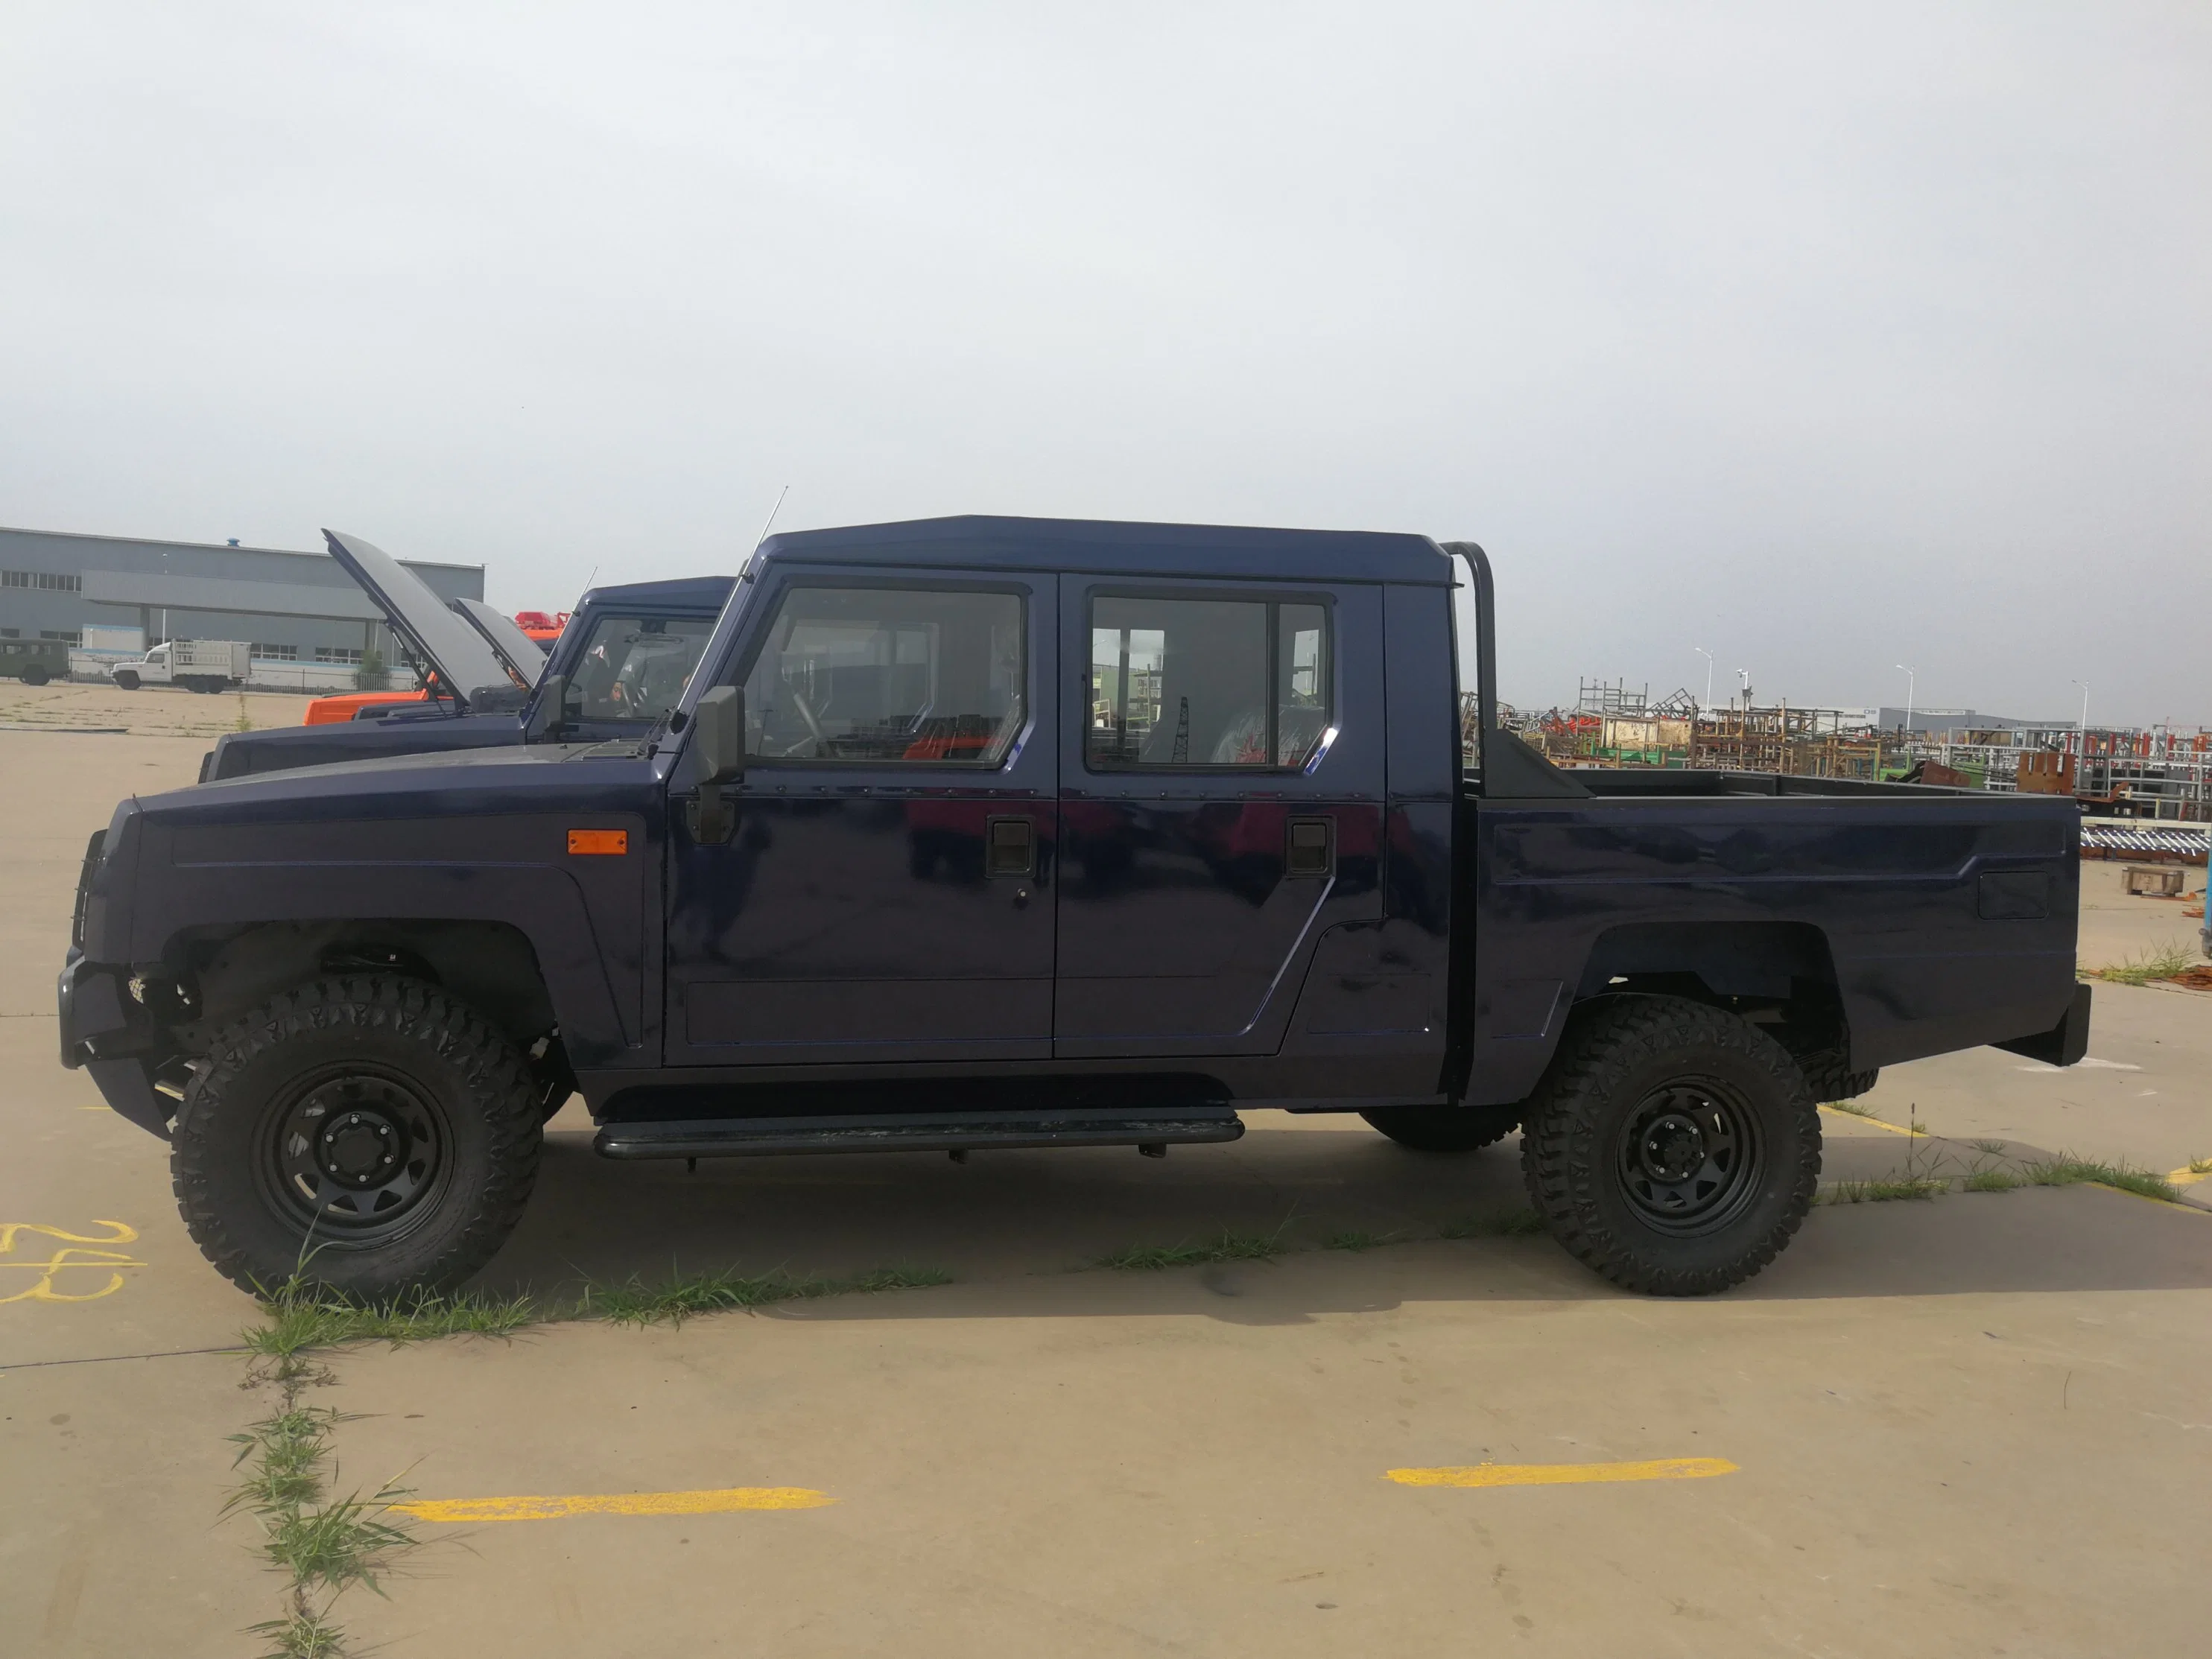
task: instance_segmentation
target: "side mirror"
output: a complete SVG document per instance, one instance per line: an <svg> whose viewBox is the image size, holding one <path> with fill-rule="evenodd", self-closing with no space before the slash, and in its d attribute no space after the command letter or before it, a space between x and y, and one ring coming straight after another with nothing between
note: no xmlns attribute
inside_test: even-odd
<svg viewBox="0 0 2212 1659"><path fill-rule="evenodd" d="M565 722L565 708L568 686L565 676L548 674L540 680L538 696L525 726L524 738L526 742L544 742Z"/></svg>
<svg viewBox="0 0 2212 1659"><path fill-rule="evenodd" d="M689 758L691 781L702 788L736 781L743 778L744 768L745 708L742 688L723 685L707 691L700 697L690 722Z"/></svg>

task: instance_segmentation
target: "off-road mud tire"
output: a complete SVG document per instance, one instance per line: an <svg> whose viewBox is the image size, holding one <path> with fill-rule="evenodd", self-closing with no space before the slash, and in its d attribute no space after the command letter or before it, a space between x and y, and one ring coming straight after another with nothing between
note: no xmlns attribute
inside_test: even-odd
<svg viewBox="0 0 2212 1659"><path fill-rule="evenodd" d="M1396 1144L1418 1152L1460 1153L1479 1150L1503 1139L1520 1125L1522 1108L1517 1104L1505 1107L1402 1106L1365 1110L1358 1115L1372 1127Z"/></svg>
<svg viewBox="0 0 2212 1659"><path fill-rule="evenodd" d="M1840 1048L1826 1048L1799 1055L1798 1061L1815 1103L1831 1103L1856 1098L1871 1091L1879 1080L1880 1069L1849 1070L1847 1053Z"/></svg>
<svg viewBox="0 0 2212 1659"><path fill-rule="evenodd" d="M1575 1014L1551 1070L1527 1105L1522 1152L1523 1176L1532 1202L1554 1237L1572 1255L1616 1285L1646 1294L1686 1296L1717 1292L1748 1279L1772 1261L1796 1231L1814 1200L1822 1156L1818 1109L1796 1060L1744 1020L1703 1004L1663 996L1604 998ZM1678 1092L1723 1103L1746 1152L1710 1216L1654 1219L1652 1198L1632 1190L1643 1137L1631 1133L1638 1121Z"/></svg>
<svg viewBox="0 0 2212 1659"><path fill-rule="evenodd" d="M270 1291L297 1274L308 1284L368 1302L454 1287L489 1261L517 1224L533 1185L541 1145L538 1095L523 1056L478 1013L433 985L397 976L362 975L323 979L278 995L219 1032L187 1088L172 1133L173 1187L189 1232L216 1269L247 1291ZM262 1170L287 1115L318 1079L344 1079L352 1066L398 1082L437 1110L442 1135L435 1188L413 1203L398 1232L363 1243L313 1227L272 1193Z"/></svg>

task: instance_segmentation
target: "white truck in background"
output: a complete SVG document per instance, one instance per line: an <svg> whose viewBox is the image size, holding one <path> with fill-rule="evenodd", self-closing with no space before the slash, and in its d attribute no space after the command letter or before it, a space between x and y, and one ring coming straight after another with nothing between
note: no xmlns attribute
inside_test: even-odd
<svg viewBox="0 0 2212 1659"><path fill-rule="evenodd" d="M145 684L175 684L198 692L216 692L242 684L250 671L251 647L247 641L179 640L157 644L138 659L114 662L110 672L114 684L123 690L136 690Z"/></svg>

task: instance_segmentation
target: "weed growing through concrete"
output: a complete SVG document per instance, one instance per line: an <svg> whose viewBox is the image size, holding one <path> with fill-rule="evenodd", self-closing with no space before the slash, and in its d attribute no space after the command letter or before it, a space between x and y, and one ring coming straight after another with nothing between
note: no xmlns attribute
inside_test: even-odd
<svg viewBox="0 0 2212 1659"><path fill-rule="evenodd" d="M2186 1165L2187 1172L2193 1175L2203 1175L2212 1174L2212 1158L2192 1158Z"/></svg>
<svg viewBox="0 0 2212 1659"><path fill-rule="evenodd" d="M1964 1190L1970 1192L1995 1192L2008 1191L2029 1184L2027 1177L2013 1171L1992 1168L1973 1170L1964 1178Z"/></svg>
<svg viewBox="0 0 2212 1659"><path fill-rule="evenodd" d="M1903 1178L1838 1182L1823 1189L1820 1201L1831 1205L1931 1199L1949 1191L1948 1180L1932 1176L1907 1176Z"/></svg>
<svg viewBox="0 0 2212 1659"><path fill-rule="evenodd" d="M264 1322L240 1333L253 1363L247 1383L275 1385L278 1411L230 1439L240 1447L234 1466L246 1471L222 1505L224 1513L251 1512L263 1526L259 1553L289 1577L284 1615L249 1628L269 1644L269 1659L340 1659L345 1634L330 1615L339 1595L358 1583L383 1595L380 1579L418 1540L391 1512L409 1493L388 1480L371 1495L327 1496L331 1437L346 1415L302 1403L304 1389L329 1378L309 1358L313 1350L369 1340L404 1344L462 1334L507 1336L538 1323L593 1319L627 1324L678 1323L691 1315L791 1300L945 1284L951 1275L938 1269L889 1268L841 1279L700 1273L653 1285L635 1278L617 1285L588 1285L574 1302L544 1303L528 1295L416 1294L380 1305L356 1302L308 1283L302 1272L260 1298Z"/></svg>
<svg viewBox="0 0 2212 1659"><path fill-rule="evenodd" d="M250 1627L248 1633L268 1641L270 1659L334 1659L344 1651L343 1632L330 1616L338 1597L357 1583L383 1594L380 1577L416 1543L408 1528L387 1518L390 1505L407 1494L388 1481L370 1496L327 1497L326 1472L333 1468L328 1442L343 1414L301 1402L304 1389L327 1378L305 1358L302 1327L295 1322L281 1339L272 1339L268 1327L252 1328L241 1334L258 1358L248 1384L270 1383L278 1390L277 1412L229 1438L240 1448L233 1465L246 1471L222 1505L224 1514L244 1510L259 1520L263 1534L258 1553L289 1579L283 1616ZM296 1278L285 1290L297 1302L301 1289Z"/></svg>
<svg viewBox="0 0 2212 1659"><path fill-rule="evenodd" d="M2188 970L2196 960L2196 951L2185 942L2172 939L2136 957L2090 971L2101 980L2118 984L2138 986L2172 978Z"/></svg>
<svg viewBox="0 0 2212 1659"><path fill-rule="evenodd" d="M897 1267L874 1270L847 1278L789 1279L781 1276L750 1277L730 1273L706 1273L681 1277L661 1285L647 1285L635 1278L619 1285L589 1287L570 1317L602 1319L613 1323L644 1326L664 1322L676 1326L694 1315L757 1307L781 1302L938 1285L951 1282L951 1275L939 1269Z"/></svg>
<svg viewBox="0 0 2212 1659"><path fill-rule="evenodd" d="M1874 1118L1875 1115L1871 1107L1865 1104L1861 1099L1824 1103L1831 1109L1867 1118Z"/></svg>
<svg viewBox="0 0 2212 1659"><path fill-rule="evenodd" d="M2056 1187L2089 1183L2101 1184L2142 1196L2171 1202L2178 1200L2178 1190L2163 1176L2130 1166L2083 1159L2063 1153L2053 1158L2023 1164L2020 1172L2029 1184Z"/></svg>
<svg viewBox="0 0 2212 1659"><path fill-rule="evenodd" d="M1356 1253L1363 1252L1385 1242L1382 1237L1364 1231L1347 1230L1332 1235L1324 1241L1324 1248Z"/></svg>
<svg viewBox="0 0 2212 1659"><path fill-rule="evenodd" d="M1204 1242L1169 1246L1131 1246L1098 1259L1097 1266L1120 1270L1158 1271L1170 1267L1235 1261L1268 1261L1285 1252L1280 1229L1268 1235L1241 1235L1224 1229L1218 1237Z"/></svg>

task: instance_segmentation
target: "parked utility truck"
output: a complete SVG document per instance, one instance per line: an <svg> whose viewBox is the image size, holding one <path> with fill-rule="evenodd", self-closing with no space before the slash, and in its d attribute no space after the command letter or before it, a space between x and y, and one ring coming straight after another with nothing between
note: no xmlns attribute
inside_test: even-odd
<svg viewBox="0 0 2212 1659"><path fill-rule="evenodd" d="M1565 1249L1625 1288L1672 1296L1723 1290L1772 1261L1808 1214L1821 1168L1820 1104L1864 1092L1881 1066L1988 1043L2057 1066L2083 1056L2091 991L2075 983L2079 814L2066 798L1705 770L1559 771L1497 723L1491 570L1480 548L1407 535L976 518L786 533L758 548L701 649L626 646L649 725L606 738L577 718L574 686L597 698L617 653L550 666L507 741L228 779L124 800L86 849L58 996L58 1046L122 1116L166 1139L186 1228L218 1270L249 1288L304 1275L340 1294L375 1298L455 1286L482 1268L516 1224L537 1178L543 1121L579 1091L614 1160L1193 1145L1237 1139L1249 1109L1351 1114L1421 1155L1470 1154L1517 1131L1529 1200ZM1477 743L1462 757L1454 599L1474 599ZM567 1177L538 1201L575 1201Z"/></svg>
<svg viewBox="0 0 2212 1659"><path fill-rule="evenodd" d="M231 641L176 640L157 644L139 658L114 663L111 672L114 683L124 690L137 690L146 684L176 684L196 692L212 693L243 684L250 671L251 647L248 642Z"/></svg>

